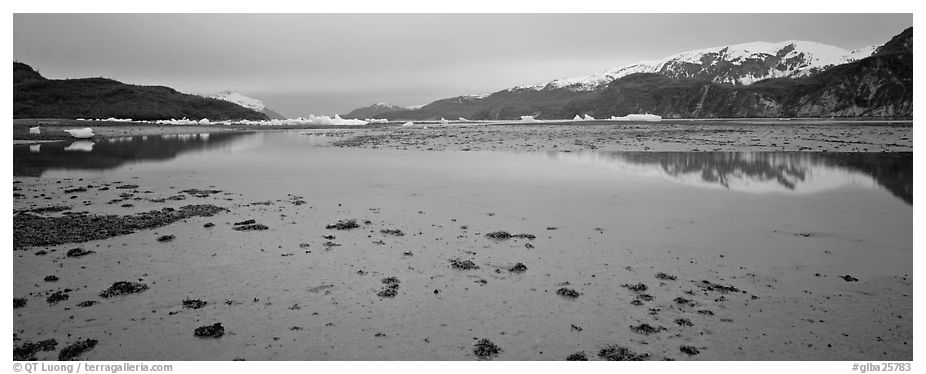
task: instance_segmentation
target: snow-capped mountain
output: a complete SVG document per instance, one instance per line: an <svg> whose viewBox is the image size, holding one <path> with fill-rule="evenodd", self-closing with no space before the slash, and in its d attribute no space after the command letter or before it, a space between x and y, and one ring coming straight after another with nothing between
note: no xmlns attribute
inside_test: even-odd
<svg viewBox="0 0 926 374"><path fill-rule="evenodd" d="M780 43L757 42L701 49L679 53L657 61L647 61L619 67L595 74L585 76L555 80L545 83L515 87L513 90L531 89L536 90L566 88L576 91L592 91L602 88L613 80L635 73L654 73L668 76L672 78L695 78L709 80L719 83L746 85L765 79L787 77L791 78L807 76L824 70L830 67L854 61L871 56L878 46L872 46L850 51L838 47L807 41L785 41Z"/></svg>
<svg viewBox="0 0 926 374"><path fill-rule="evenodd" d="M395 112L413 110L421 107L407 107L380 102L364 107L355 109L343 116L346 118L356 118L360 119L373 118L377 118L383 115Z"/></svg>
<svg viewBox="0 0 926 374"><path fill-rule="evenodd" d="M271 119L285 119L285 117L269 108L265 103L260 100L246 96L239 92L234 90L224 90L210 97L213 98L228 101L239 105L243 107L257 111L266 114Z"/></svg>

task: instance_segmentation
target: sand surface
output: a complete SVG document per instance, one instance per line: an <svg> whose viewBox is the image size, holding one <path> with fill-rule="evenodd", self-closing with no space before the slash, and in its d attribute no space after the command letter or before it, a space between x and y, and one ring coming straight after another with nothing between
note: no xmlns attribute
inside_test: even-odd
<svg viewBox="0 0 926 374"><path fill-rule="evenodd" d="M640 129L555 127L502 126L432 129L345 130L331 131L266 132L246 135L232 145L163 161L131 163L107 170L47 170L39 176L14 178L14 211L61 205L92 214L126 215L192 204L213 204L229 210L210 217L192 217L173 224L101 240L32 247L14 252L14 296L27 299L24 307L14 309L14 345L56 339L57 349L35 353L37 359L55 359L64 346L86 338L99 342L79 360L475 360L474 343L485 337L502 349L495 360L562 360L580 351L594 361L602 349L615 344L654 360L912 360L912 206L872 184L841 184L821 192L750 193L688 185L605 166L600 159L564 159L531 153L487 152L493 149L591 149L574 141L579 135L602 150L658 144L662 147L732 147L714 142L720 137L743 146L760 133L786 135L778 126L714 133L708 141L688 143L707 135L662 124L644 131L644 141L630 135ZM820 139L846 132L858 134L846 148L911 150L911 127L855 126L823 129L802 126L792 129L806 146L844 144ZM99 293L119 281L142 282L150 288L140 293L104 298ZM356 135L374 136L375 141L353 143L361 147L435 149L445 153L331 147L331 141L356 142ZM195 337L196 328L221 323L226 333L220 338ZM252 219L269 229L237 232L235 223ZM495 240L485 235L499 230L536 237ZM354 218L360 227L342 231L327 226ZM453 269L453 259L470 260L478 269ZM221 190L201 197L179 191L191 188ZM77 258L64 255L76 246L96 253ZM201 309L184 308L184 299L206 301ZM60 290L69 297L51 304L45 298ZM580 293L576 299L556 294L563 287ZM680 132L678 144L663 137L667 132ZM379 295L385 288L397 291L392 298ZM682 346L696 347L696 354L683 353ZM520 262L527 271L509 271ZM623 287L643 283L647 290Z"/></svg>

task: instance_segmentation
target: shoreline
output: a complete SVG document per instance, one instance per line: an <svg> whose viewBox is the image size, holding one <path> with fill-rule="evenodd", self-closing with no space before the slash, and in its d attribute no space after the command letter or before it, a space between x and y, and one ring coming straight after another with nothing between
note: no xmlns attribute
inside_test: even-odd
<svg viewBox="0 0 926 374"><path fill-rule="evenodd" d="M665 120L661 122L591 121L575 123L571 121L532 123L477 123L443 126L420 122L414 127L405 127L395 124L378 124L363 126L326 126L304 125L268 126L254 125L155 125L46 119L42 120L14 120L13 140L15 145L77 140L62 130L67 127L92 127L96 135L89 140L133 136L176 134L302 130L317 130L343 137L331 145L349 148L382 148L408 150L443 151L573 151L681 151L694 152L719 151L897 152L913 152L912 121L888 121L797 120L789 121L767 120ZM43 128L41 134L29 134L29 127L38 124Z"/></svg>

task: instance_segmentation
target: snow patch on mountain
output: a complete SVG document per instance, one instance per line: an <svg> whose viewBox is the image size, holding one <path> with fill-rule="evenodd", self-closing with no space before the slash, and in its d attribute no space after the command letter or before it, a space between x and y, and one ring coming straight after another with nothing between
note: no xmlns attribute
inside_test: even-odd
<svg viewBox="0 0 926 374"><path fill-rule="evenodd" d="M383 102L379 102L370 106L370 108L382 109L391 110L405 110L409 108L397 105L394 105Z"/></svg>
<svg viewBox="0 0 926 374"><path fill-rule="evenodd" d="M260 100L246 96L237 91L231 90L224 90L210 97L217 99L228 101L256 111L262 111L268 107Z"/></svg>
<svg viewBox="0 0 926 374"><path fill-rule="evenodd" d="M591 91L606 85L616 79L635 73L656 73L678 78L705 77L717 82L747 85L763 79L787 77L802 77L824 70L829 67L854 61L871 56L878 46L871 46L850 51L837 47L814 42L793 40L775 43L757 42L701 49L679 53L657 61L645 61L615 68L599 73L578 77L559 79L544 83L514 87L512 90L537 90L566 88L577 91Z"/></svg>

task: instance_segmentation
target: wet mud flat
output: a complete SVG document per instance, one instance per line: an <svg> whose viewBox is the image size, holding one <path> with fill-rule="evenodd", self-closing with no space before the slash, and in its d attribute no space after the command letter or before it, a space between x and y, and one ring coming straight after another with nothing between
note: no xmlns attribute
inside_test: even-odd
<svg viewBox="0 0 926 374"><path fill-rule="evenodd" d="M449 150L460 151L496 150L509 151L556 151L569 152L594 150L603 151L796 151L859 152L911 152L913 146L912 123L903 121L890 122L844 121L779 121L775 120L737 121L695 121L671 120L658 123L636 123L599 121L588 123L568 123L505 125L453 126L421 128L388 127L354 130L351 137L335 142L334 146L439 151Z"/></svg>
<svg viewBox="0 0 926 374"><path fill-rule="evenodd" d="M127 228L101 238L59 234L52 243L21 239L14 253L14 355L25 359L130 360L162 359L337 360L912 360L912 240L905 203L887 193L869 196L860 191L843 192L829 200L820 197L758 196L643 181L616 183L609 179L567 185L530 175L482 181L477 175L505 175L508 165L480 169L470 174L456 166L449 177L428 169L409 175L408 153L432 156L423 152L380 152L357 155L358 150L323 147L305 158L311 164L285 163L267 147L242 155L259 162L248 164L222 153L207 169L192 155L173 164L136 165L109 172L51 172L41 177L14 177L14 216L22 215L13 237L38 238L27 232L109 221ZM827 215L835 209L871 213L857 221ZM207 214L179 214L191 207L210 207ZM448 159L435 160L436 165L455 166ZM282 187L266 189L268 179Z"/></svg>

